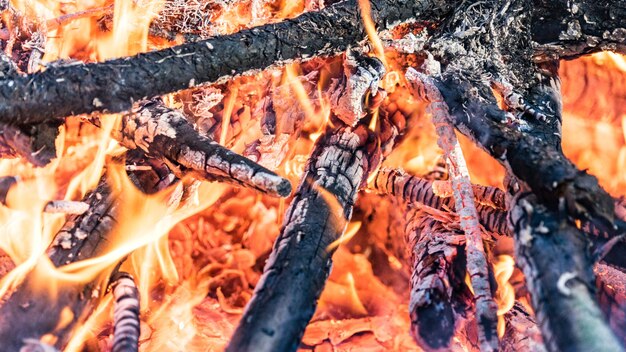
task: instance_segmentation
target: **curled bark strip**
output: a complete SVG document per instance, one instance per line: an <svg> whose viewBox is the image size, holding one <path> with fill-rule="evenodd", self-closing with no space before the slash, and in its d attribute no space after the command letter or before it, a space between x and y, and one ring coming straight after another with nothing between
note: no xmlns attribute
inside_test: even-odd
<svg viewBox="0 0 626 352"><path fill-rule="evenodd" d="M130 149L140 149L151 156L165 158L197 172L202 177L209 180L223 181L260 190L271 194L285 197L291 193L291 185L289 181L260 165L242 156L199 134L188 121L182 112L169 108L157 101L142 102L137 109L122 117L121 125L114 133L114 137L124 146Z"/></svg>
<svg viewBox="0 0 626 352"><path fill-rule="evenodd" d="M298 189L286 214L283 227L265 267L263 276L257 285L253 297L246 308L239 325L233 335L227 351L295 351L307 325L313 314L331 267L333 249L329 249L329 245L341 237L352 214L352 210L360 185L365 181L370 166L363 147L369 142L369 133L366 127L358 125L355 129L346 127L324 134L317 140L313 151L308 161Z"/></svg>
<svg viewBox="0 0 626 352"><path fill-rule="evenodd" d="M139 294L137 287L133 279L129 274L122 272L118 272L112 279L112 290L115 302L114 307L114 334L111 352L129 352L138 351L139 338L140 334L140 326L139 315L140 311Z"/></svg>
<svg viewBox="0 0 626 352"><path fill-rule="evenodd" d="M527 284L532 294L532 302L546 347L551 351L591 351L595 350L610 351L623 351L623 347L609 328L602 313L595 300L595 281L592 269L592 262L586 240L575 227L537 202L534 195L520 196L515 201L515 206L511 214L512 222L515 226L515 239L516 259L525 275Z"/></svg>

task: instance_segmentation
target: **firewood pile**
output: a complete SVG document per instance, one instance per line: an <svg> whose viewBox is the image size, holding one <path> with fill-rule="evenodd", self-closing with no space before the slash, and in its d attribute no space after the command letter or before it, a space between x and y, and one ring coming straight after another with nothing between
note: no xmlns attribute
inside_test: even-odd
<svg viewBox="0 0 626 352"><path fill-rule="evenodd" d="M497 0L475 1L404 0L282 1L256 0L98 0L92 1L0 0L0 225L0 346L7 351L346 351L350 350L431 351L623 351L626 341L626 138L626 1L557 0Z"/></svg>

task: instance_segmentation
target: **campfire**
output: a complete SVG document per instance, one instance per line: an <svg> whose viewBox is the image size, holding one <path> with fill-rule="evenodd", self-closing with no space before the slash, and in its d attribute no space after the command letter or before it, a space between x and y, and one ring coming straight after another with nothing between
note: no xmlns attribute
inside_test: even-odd
<svg viewBox="0 0 626 352"><path fill-rule="evenodd" d="M0 351L552 351L623 351L626 341L626 111L626 2L594 1L493 0L485 1L387 0L329 1L213 0L0 0L0 225Z"/></svg>

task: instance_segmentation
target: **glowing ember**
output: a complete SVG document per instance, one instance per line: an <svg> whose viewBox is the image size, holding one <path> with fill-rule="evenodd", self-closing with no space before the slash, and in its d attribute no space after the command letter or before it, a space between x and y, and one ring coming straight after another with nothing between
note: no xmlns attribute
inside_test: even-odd
<svg viewBox="0 0 626 352"><path fill-rule="evenodd" d="M136 188L137 179L150 178L157 162L142 155L134 165L131 153L110 136L124 124L121 115L98 115L99 129L89 125L96 115L71 117L57 139L58 157L45 167L36 168L22 160L0 160L0 176L19 176L21 181L11 188L0 209L1 297L6 297L31 276L37 277L35 291L55 298L65 286L93 283L93 305L79 326L70 325L76 318L70 306L62 310L55 331L72 326L64 351L110 349L113 342L113 296L107 293L110 272L121 270L134 276L140 295L140 351L186 350L201 351L224 349L257 285L290 201L276 198L252 190L219 183L197 183L200 172L188 172L169 160L158 166L168 171L150 192ZM163 97L164 105L184 112L200 132L296 184L303 174L314 143L333 125L331 90L343 84L343 64L339 58L316 59L292 64L209 86L202 86ZM318 350L420 350L412 337L409 301L411 266L405 240L407 207L396 200L362 191L344 235L324 249L335 252L333 269L302 341L302 348ZM231 33L249 27L291 18L320 6L316 1L213 1L151 0L15 1L10 4L39 30L43 56L27 67L39 72L59 60L101 61L172 46L185 40L184 35L200 37ZM626 95L626 58L617 54L604 53L565 63L561 69L564 96L563 147L566 154L579 167L588 169L612 195L626 194L626 114L622 101ZM370 1L358 1L374 56L383 61L388 72L374 87L382 92L357 102L366 106L380 99L366 125L377 140L372 154L378 158L390 151L384 165L434 179L447 178L440 168L441 152L436 145L437 136L422 103L412 96L403 73L408 67L424 60L416 55L391 53L377 33L371 17ZM80 201L103 180L107 180L117 201L111 231L98 255L58 266L48 256L48 249L66 216L43 211L51 200ZM516 303L529 300L522 280L515 270L513 249L507 247L491 261L490 269L497 284L498 336L505 336L507 316ZM505 169L463 137L458 137L473 183L500 187ZM440 208L429 212L452 234L461 233L454 209ZM473 350L471 334L466 331L462 322L450 348L457 350ZM323 188L317 190L333 212L343 211L335 196ZM434 196L449 197L454 191L448 182L433 181ZM476 238L492 249L499 237L476 227ZM601 87L608 75L618 75L620 83L608 91ZM53 345L59 342L54 334L43 336L40 342ZM155 123L148 132L174 133ZM384 144L397 138L400 125L403 143L391 146ZM63 248L72 246L72 238L56 243ZM596 89L594 101L579 98ZM368 180L371 184L380 165L376 165ZM583 72L587 78L586 86L578 81ZM453 257L447 252L437 258ZM462 318L473 321L470 313Z"/></svg>

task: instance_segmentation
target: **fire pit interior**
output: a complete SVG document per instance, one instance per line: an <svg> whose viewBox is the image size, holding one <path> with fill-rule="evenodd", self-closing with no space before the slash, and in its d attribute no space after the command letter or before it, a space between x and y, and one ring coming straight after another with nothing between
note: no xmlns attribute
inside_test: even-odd
<svg viewBox="0 0 626 352"><path fill-rule="evenodd" d="M0 351L623 351L626 338L626 176L626 49L626 1L560 0L496 0L474 1L412 0L0 0Z"/></svg>

